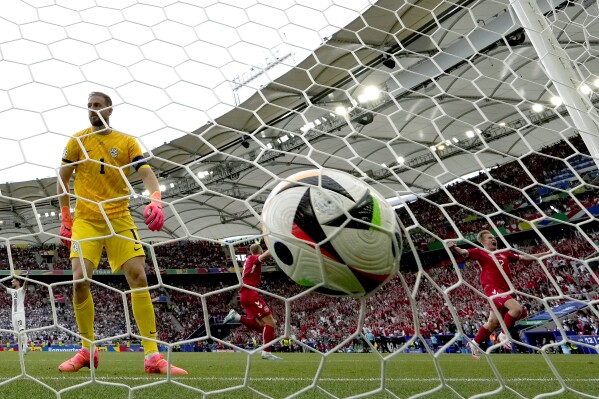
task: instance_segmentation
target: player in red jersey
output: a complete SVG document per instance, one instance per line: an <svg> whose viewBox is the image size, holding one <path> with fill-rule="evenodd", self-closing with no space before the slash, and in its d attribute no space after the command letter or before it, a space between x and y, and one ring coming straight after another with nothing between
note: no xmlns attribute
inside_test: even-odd
<svg viewBox="0 0 599 399"><path fill-rule="evenodd" d="M510 294L500 295L511 290L499 267L500 267L511 282L512 278L509 262L521 260L529 262L550 254L551 250L534 255L524 254L517 254L508 250L494 253L497 249L497 240L489 230L482 230L477 234L477 239L484 249L477 248L467 249L460 248L453 242L448 242L448 249L464 258L469 258L478 262L480 269L480 280L484 294L488 297L494 296L492 300L501 315L508 330L512 328L517 321L527 316L526 309ZM491 308L488 320L479 330L473 341L478 345L487 340L496 328L500 326L498 316ZM506 335L502 332L499 338L507 349L511 349L511 344ZM479 359L478 349L469 343L473 358Z"/></svg>
<svg viewBox="0 0 599 399"><path fill-rule="evenodd" d="M262 332L263 336L263 343L271 342L275 337L276 322L269 307L258 292L248 287L259 287L261 282L261 272L262 262L272 256L269 251L264 252L260 244L255 243L250 246L250 253L245 262L243 272L243 285L240 289L239 295L241 304L245 311L247 317L243 317L237 313L234 309L230 310L223 322L225 324L234 320L239 322L250 329L258 332ZM271 347L266 347L261 354L262 359L269 360L283 360L283 359L271 353Z"/></svg>

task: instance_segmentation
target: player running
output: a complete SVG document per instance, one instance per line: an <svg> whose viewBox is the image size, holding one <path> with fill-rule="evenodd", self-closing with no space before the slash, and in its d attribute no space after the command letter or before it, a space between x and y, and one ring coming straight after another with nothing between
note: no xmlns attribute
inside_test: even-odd
<svg viewBox="0 0 599 399"><path fill-rule="evenodd" d="M494 296L493 302L499 311L508 330L512 328L518 320L528 317L525 309L510 294L500 295L510 291L509 285L497 265L501 267L507 277L511 282L512 278L509 262L521 260L529 262L550 254L551 250L534 255L524 254L517 254L511 251L507 250L492 254L497 250L497 240L489 230L482 230L477 235L477 241L485 248L462 249L453 242L448 242L448 249L464 258L469 258L478 262L480 269L480 281L484 294L488 297ZM488 320L479 330L473 341L479 346L482 342L486 341L495 329L501 325L495 312L491 308ZM499 337L505 348L511 351L511 344L506 335L502 332ZM475 346L467 343L474 359L480 359L479 351Z"/></svg>
<svg viewBox="0 0 599 399"><path fill-rule="evenodd" d="M275 337L276 322L269 307L258 292L248 287L259 287L261 282L261 272L262 262L272 256L269 251L264 252L260 244L255 243L250 246L250 254L245 261L242 278L244 285L240 289L239 295L241 304L245 311L247 317L243 317L237 313L234 309L230 310L223 322L225 324L234 320L239 322L250 329L258 332L262 332L264 344L272 341ZM263 350L261 355L262 359L279 361L284 359L272 354L270 346Z"/></svg>

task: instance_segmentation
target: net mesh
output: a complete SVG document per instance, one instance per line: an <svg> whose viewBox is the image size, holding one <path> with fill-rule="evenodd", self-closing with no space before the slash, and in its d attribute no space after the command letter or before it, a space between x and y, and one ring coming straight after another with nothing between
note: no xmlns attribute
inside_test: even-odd
<svg viewBox="0 0 599 399"><path fill-rule="evenodd" d="M105 91L115 101L112 126L139 139L162 185L167 223L162 233L140 230L148 255L148 274L159 327L159 339L169 361L180 347L235 349L242 359L223 372L223 360L190 358L188 364L202 363L209 369L179 378L104 374L101 369L64 378L48 376L36 365L35 353L7 367L0 385L8 392L34 386L61 399L109 388L117 395L140 398L154 391L181 397L188 395L267 397L545 397L567 393L576 397L597 397L596 380L576 377L553 353L596 350L597 308L597 171L598 7L595 1L472 1L352 2L306 1L222 3L78 1L8 1L0 14L0 127L0 142L6 155L0 160L1 236L5 244L0 254L5 284L24 270L45 266L53 276L70 267L65 246L53 247L51 256L40 245L58 242L59 212L54 189L58 157L69 136L84 126L88 92ZM405 239L400 274L370 298L329 298L301 288L277 272L266 273L260 290L278 321L276 344L307 353L311 361L293 358L299 369L285 371L260 364L261 341L247 329L237 326L221 335L222 319L236 303L246 245L260 239L260 211L268 193L279 182L296 171L315 168L344 169L372 185L396 206ZM447 251L450 240L463 247L478 246L476 232L493 230L500 244L522 254L552 251L540 261L512 264L511 293L533 315L546 315L508 337L518 351L540 355L534 368L518 368L491 353L502 349L498 340L486 347L475 378L459 354L496 306L483 292L475 265ZM71 280L38 277L32 272L26 310L28 336L66 342L80 340L71 305ZM128 285L103 277L107 261L104 257L91 285L96 304L96 346L103 347L141 338L133 319ZM131 212L138 223L149 198L137 174L129 181ZM9 297L2 297L0 333L13 336ZM220 274L220 278L175 279L166 274L178 269ZM346 351L370 352L357 364L337 355ZM578 313L562 312L566 305ZM162 296L172 305L160 305Z"/></svg>

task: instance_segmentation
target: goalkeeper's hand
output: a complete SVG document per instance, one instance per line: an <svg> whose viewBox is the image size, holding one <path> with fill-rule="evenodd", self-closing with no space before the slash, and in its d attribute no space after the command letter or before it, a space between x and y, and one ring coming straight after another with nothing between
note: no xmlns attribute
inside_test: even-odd
<svg viewBox="0 0 599 399"><path fill-rule="evenodd" d="M161 197L160 191L156 191L149 196L152 198L151 204L147 205L144 211L145 223L151 231L160 231L164 224L164 215L162 209Z"/></svg>
<svg viewBox="0 0 599 399"><path fill-rule="evenodd" d="M61 214L62 218L60 234L61 237L70 238L72 237L72 230L73 220L68 206L66 206L61 208ZM67 247L71 247L71 240L60 239Z"/></svg>

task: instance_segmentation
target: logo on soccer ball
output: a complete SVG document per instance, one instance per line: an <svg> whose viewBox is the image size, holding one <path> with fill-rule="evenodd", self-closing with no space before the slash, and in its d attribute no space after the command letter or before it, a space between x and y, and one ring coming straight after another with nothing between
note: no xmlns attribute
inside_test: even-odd
<svg viewBox="0 0 599 399"><path fill-rule="evenodd" d="M72 251L75 252L79 252L79 247L77 242L76 241L72 241L71 243Z"/></svg>
<svg viewBox="0 0 599 399"><path fill-rule="evenodd" d="M68 152L66 146L63 151L63 153L62 157L65 158L66 158Z"/></svg>
<svg viewBox="0 0 599 399"><path fill-rule="evenodd" d="M116 158L118 155L118 150L115 148L111 148L110 153L110 155L114 158Z"/></svg>

